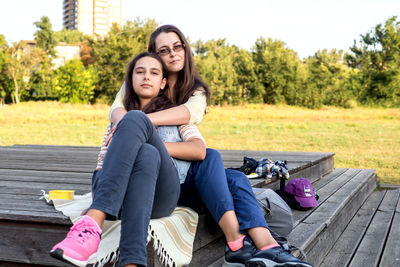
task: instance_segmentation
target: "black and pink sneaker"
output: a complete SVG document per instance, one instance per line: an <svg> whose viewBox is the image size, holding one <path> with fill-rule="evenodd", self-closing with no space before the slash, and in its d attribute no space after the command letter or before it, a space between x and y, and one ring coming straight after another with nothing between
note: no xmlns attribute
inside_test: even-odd
<svg viewBox="0 0 400 267"><path fill-rule="evenodd" d="M65 239L53 247L50 252L50 255L57 259L61 260L66 261L77 266L81 266L83 267L91 264L95 264L97 259L97 251L100 243L102 230L94 220L90 216L85 215L77 222L71 227Z"/></svg>

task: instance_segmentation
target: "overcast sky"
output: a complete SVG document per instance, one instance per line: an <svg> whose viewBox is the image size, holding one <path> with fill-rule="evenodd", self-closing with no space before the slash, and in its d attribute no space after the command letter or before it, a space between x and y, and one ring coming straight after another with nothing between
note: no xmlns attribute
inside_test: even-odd
<svg viewBox="0 0 400 267"><path fill-rule="evenodd" d="M390 16L396 16L400 19L400 0L244 0L171 0L167 1L155 0L148 1L128 0L122 0L123 12L123 22L127 20L153 18L160 24L173 24L179 27L191 41L201 40L206 41L211 39L226 38L228 43L250 50L258 37L272 38L285 42L288 47L296 51L301 58L311 56L318 50L335 48L346 51L360 35L366 33L379 23L384 23ZM0 0L0 34L4 34L8 42L33 39L33 34L36 29L32 22L38 21L42 16L48 16L53 26L53 30L62 30L62 0Z"/></svg>

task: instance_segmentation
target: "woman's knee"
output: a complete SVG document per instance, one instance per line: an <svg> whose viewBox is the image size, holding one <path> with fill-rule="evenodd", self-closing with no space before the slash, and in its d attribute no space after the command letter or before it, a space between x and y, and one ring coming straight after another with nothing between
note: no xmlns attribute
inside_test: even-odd
<svg viewBox="0 0 400 267"><path fill-rule="evenodd" d="M251 188L251 185L248 179L245 174L239 171L230 169L226 169L225 171L227 179L228 185L230 188L231 190L232 188L232 186L237 188L238 187L242 187Z"/></svg>
<svg viewBox="0 0 400 267"><path fill-rule="evenodd" d="M211 162L215 162L222 161L221 155L220 155L219 151L215 150L216 149L207 148L206 151L206 156L204 160L205 161Z"/></svg>

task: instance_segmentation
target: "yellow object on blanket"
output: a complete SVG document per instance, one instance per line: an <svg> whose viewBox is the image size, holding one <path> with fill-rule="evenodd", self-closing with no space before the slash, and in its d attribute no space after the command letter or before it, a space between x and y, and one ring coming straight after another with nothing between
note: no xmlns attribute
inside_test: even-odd
<svg viewBox="0 0 400 267"><path fill-rule="evenodd" d="M152 219L149 224L147 242L153 239L154 248L162 263L166 266L184 266L189 264L192 258L193 244L198 222L198 214L190 208L182 207L177 207L170 216L157 219ZM102 236L98 252L97 258L99 266L103 266L108 262L112 262L116 260L120 236L120 228L121 220L116 221L105 221L102 230ZM85 195L75 195L74 200L54 199L50 200L48 195L42 189L42 194L48 203L52 203L56 209L60 211L65 215L69 217L73 223L80 219L82 211L88 209L92 202L91 192Z"/></svg>
<svg viewBox="0 0 400 267"><path fill-rule="evenodd" d="M49 191L49 200L56 199L62 199L73 200L74 198L74 190L53 190Z"/></svg>

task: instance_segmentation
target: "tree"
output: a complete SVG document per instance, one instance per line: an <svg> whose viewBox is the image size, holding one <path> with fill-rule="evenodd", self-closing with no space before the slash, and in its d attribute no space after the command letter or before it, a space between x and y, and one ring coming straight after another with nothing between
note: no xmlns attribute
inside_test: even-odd
<svg viewBox="0 0 400 267"><path fill-rule="evenodd" d="M299 59L294 51L287 48L283 42L269 38L267 42L264 38L258 38L253 49L253 60L255 64L255 71L259 81L261 82L264 88L264 91L262 95L264 103L268 103L272 104L279 103L285 103L292 104L294 100L297 90L301 83L300 76L301 64Z"/></svg>
<svg viewBox="0 0 400 267"><path fill-rule="evenodd" d="M244 101L249 102L255 103L259 103L263 102L263 95L264 89L263 84L259 80L256 73L256 65L253 59L252 53L251 53L243 49L238 50L233 59L233 66L237 75L237 84L242 87L242 97Z"/></svg>
<svg viewBox="0 0 400 267"><path fill-rule="evenodd" d="M352 53L346 55L346 60L348 65L359 70L358 73L361 87L357 88L360 102L367 103L378 103L386 105L391 105L400 106L400 22L398 22L396 17L391 17L386 21L384 25L380 24L366 34L361 36L359 43L355 41L353 46L350 48Z"/></svg>
<svg viewBox="0 0 400 267"><path fill-rule="evenodd" d="M8 58L8 46L4 36L0 34L0 106L5 104L5 100L6 96L10 93L10 87L11 81L8 77L6 73L7 64Z"/></svg>
<svg viewBox="0 0 400 267"><path fill-rule="evenodd" d="M91 37L86 36L81 32L80 32L77 30L69 30L64 28L60 31L58 31L54 32L54 37L56 41L56 43L61 42L69 44L74 43L82 42Z"/></svg>
<svg viewBox="0 0 400 267"><path fill-rule="evenodd" d="M75 59L67 62L66 64L60 67L56 70L55 79L55 88L57 92L60 101L66 103L89 103L92 99L94 95L94 90L95 86L96 76L95 70L91 67L85 68L80 60Z"/></svg>
<svg viewBox="0 0 400 267"><path fill-rule="evenodd" d="M51 60L48 56L44 56L37 66L35 71L32 73L32 77L30 85L31 91L31 97L35 99L47 100L48 99L54 100L58 99L57 93L54 86L55 73L52 67Z"/></svg>
<svg viewBox="0 0 400 267"><path fill-rule="evenodd" d="M132 57L140 52L147 50L148 43L151 33L157 28L157 23L153 20L148 20L144 22L136 19L134 22L128 21L121 30L118 25L114 24L108 35L95 41L91 41L90 44L93 50L94 64L93 64L98 74L98 79L96 85L95 95L96 101L111 103L119 89L124 79L125 70L128 63Z"/></svg>
<svg viewBox="0 0 400 267"><path fill-rule="evenodd" d="M37 67L38 62L42 60L45 55L43 50L37 47L31 48L27 47L24 42L20 41L21 42L14 43L13 46L8 48L8 54L6 72L14 84L14 94L12 98L13 102L18 104L20 101L20 88L25 88L29 89L28 85L31 78L32 73Z"/></svg>
<svg viewBox="0 0 400 267"><path fill-rule="evenodd" d="M319 97L312 102L315 107L319 107L322 105L330 105L345 106L347 102L353 98L352 92L348 90L345 84L350 70L342 61L343 56L343 52L334 49L329 52L326 50L316 52L314 56L310 57L306 60L307 76L307 82L305 86L312 86L314 90L312 92Z"/></svg>
<svg viewBox="0 0 400 267"><path fill-rule="evenodd" d="M37 46L41 48L50 56L54 58L56 56L56 52L55 48L57 44L57 42L55 34L53 30L52 29L52 25L48 17L47 16L43 16L39 21L33 23L37 27L37 31L34 33L36 44Z"/></svg>
<svg viewBox="0 0 400 267"><path fill-rule="evenodd" d="M233 59L238 49L225 43L226 39L219 39L217 40L210 40L203 44L200 40L196 45L196 52L197 54L195 58L197 68L208 85L209 85L212 97L212 103L217 104L227 103L232 104L238 104L242 95L241 89L243 88L239 86L237 79L237 74L233 66Z"/></svg>

